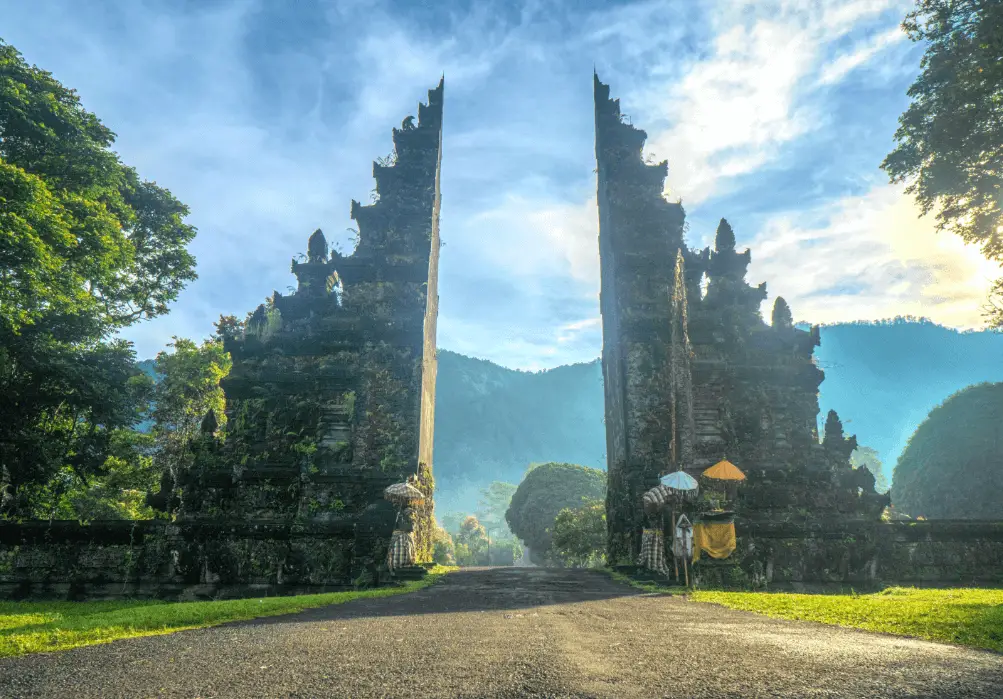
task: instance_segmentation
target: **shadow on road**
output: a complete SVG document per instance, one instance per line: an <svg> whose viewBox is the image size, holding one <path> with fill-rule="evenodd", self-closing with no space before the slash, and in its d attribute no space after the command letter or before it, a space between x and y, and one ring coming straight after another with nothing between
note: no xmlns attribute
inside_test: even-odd
<svg viewBox="0 0 1003 699"><path fill-rule="evenodd" d="M648 594L617 582L601 571L528 567L493 567L489 568L466 568L445 575L442 581L416 592L381 598L364 599L308 610L295 614L263 618L238 623L261 625L327 620L431 614L441 614L524 609L541 606L556 605L643 595Z"/></svg>

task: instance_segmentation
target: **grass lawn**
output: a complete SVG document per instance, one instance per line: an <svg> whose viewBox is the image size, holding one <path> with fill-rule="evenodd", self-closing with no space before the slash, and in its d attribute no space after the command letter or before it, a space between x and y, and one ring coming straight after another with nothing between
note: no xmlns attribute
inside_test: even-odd
<svg viewBox="0 0 1003 699"><path fill-rule="evenodd" d="M424 580L407 583L399 587L309 595L198 602L168 602L149 600L77 602L0 602L0 658L30 653L61 650L125 638L164 634L260 617L298 612L307 609L359 599L384 597L414 591L428 586L439 580L449 569L436 567Z"/></svg>
<svg viewBox="0 0 1003 699"><path fill-rule="evenodd" d="M1003 589L954 588L950 589L927 589L891 587L872 594L842 595L736 592L695 591L689 596L692 600L719 604L730 608L760 613L771 617L818 622L873 631L883 632L1003 652Z"/></svg>
<svg viewBox="0 0 1003 699"><path fill-rule="evenodd" d="M624 575L610 571L612 577L642 590L668 594L682 594L692 601L711 603L777 618L816 622L912 637L985 649L1003 653L1003 589L964 588L930 589L890 587L874 594L804 594L769 592L744 592L689 590L685 588L638 581Z"/></svg>

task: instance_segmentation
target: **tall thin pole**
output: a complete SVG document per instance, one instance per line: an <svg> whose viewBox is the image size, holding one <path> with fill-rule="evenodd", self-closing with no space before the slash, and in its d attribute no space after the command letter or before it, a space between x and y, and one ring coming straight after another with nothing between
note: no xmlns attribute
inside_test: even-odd
<svg viewBox="0 0 1003 699"><path fill-rule="evenodd" d="M676 527L675 508L673 504L672 511L671 531L672 537L672 545L671 549L674 561L675 575L676 582L679 580L678 559L675 554L676 552Z"/></svg>

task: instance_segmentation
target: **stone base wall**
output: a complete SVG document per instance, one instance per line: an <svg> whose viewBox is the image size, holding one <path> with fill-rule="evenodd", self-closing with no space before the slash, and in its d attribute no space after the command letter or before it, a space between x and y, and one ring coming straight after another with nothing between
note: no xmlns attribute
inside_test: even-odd
<svg viewBox="0 0 1003 699"><path fill-rule="evenodd" d="M273 523L174 523L163 521L108 521L81 525L76 522L54 522L0 523L0 599L108 599L121 598L214 599L327 592L383 584L389 580L381 555L387 549L382 537L349 521L278 526ZM363 556L354 555L356 551L368 552Z"/></svg>
<svg viewBox="0 0 1003 699"><path fill-rule="evenodd" d="M852 587L859 590L894 584L908 586L1003 586L1003 522L985 521L925 521L905 522L823 521L800 524L788 523L743 522L736 522L737 548L729 559L719 561L703 559L694 564L694 579L698 587L728 587L762 589L812 589L826 587Z"/></svg>

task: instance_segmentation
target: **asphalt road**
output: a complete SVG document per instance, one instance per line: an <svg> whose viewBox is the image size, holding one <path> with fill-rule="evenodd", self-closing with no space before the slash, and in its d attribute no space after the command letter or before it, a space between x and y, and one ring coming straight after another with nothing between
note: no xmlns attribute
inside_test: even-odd
<svg viewBox="0 0 1003 699"><path fill-rule="evenodd" d="M0 661L0 696L80 699L124 697L345 698L398 697L639 697L1003 697L1003 656L940 644L806 623L787 622L676 598L647 595L596 572L519 568L466 570L449 575L440 584L412 594L348 603L292 615Z"/></svg>

